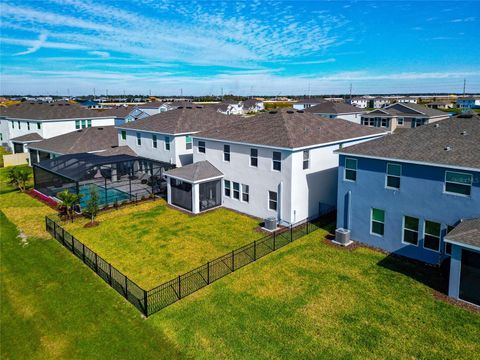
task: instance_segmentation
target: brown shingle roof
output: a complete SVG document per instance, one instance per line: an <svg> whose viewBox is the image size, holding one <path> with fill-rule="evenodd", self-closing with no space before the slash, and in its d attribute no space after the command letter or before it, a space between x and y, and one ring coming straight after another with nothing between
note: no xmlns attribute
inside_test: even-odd
<svg viewBox="0 0 480 360"><path fill-rule="evenodd" d="M461 117L455 117L394 134L378 139L348 147L337 151L341 153L402 160L422 162L480 169L480 118L478 115L467 118Z"/></svg>
<svg viewBox="0 0 480 360"><path fill-rule="evenodd" d="M79 130L72 132L47 139L30 145L29 148L34 149L61 154L68 154L98 151L108 149L118 145L118 134L117 129L113 126L107 126L103 127L92 127Z"/></svg>
<svg viewBox="0 0 480 360"><path fill-rule="evenodd" d="M331 120L323 118L317 115L289 109L281 109L283 110L265 113L249 118L245 118L238 122L225 126L200 133L198 137L278 147L283 148L295 148L338 141L367 136L385 133L384 130L371 128L340 119Z"/></svg>
<svg viewBox="0 0 480 360"><path fill-rule="evenodd" d="M18 142L26 142L39 141L43 140L43 136L42 138L38 133L33 132L35 133L31 133L24 135L20 136L10 139L11 141Z"/></svg>
<svg viewBox="0 0 480 360"><path fill-rule="evenodd" d="M363 111L357 107L348 104L329 101L326 101L319 104L309 108L305 109L305 112L316 113L341 114L346 113L359 113Z"/></svg>
<svg viewBox="0 0 480 360"><path fill-rule="evenodd" d="M60 102L46 103L36 102L24 102L22 103L1 109L0 115L9 118L40 120L72 119L86 119L106 117L106 115L102 115L102 113L91 109L86 108L76 103Z"/></svg>
<svg viewBox="0 0 480 360"><path fill-rule="evenodd" d="M396 116L406 116L410 115L431 117L438 116L448 116L448 114L439 110L429 108L423 105L412 103L395 103L384 108L380 109L373 110L365 115L380 113L379 111L387 115Z"/></svg>
<svg viewBox="0 0 480 360"><path fill-rule="evenodd" d="M475 247L480 248L480 218L473 219L464 220L452 230L445 236L445 241L451 241L468 245L472 245Z"/></svg>
<svg viewBox="0 0 480 360"><path fill-rule="evenodd" d="M223 176L223 173L214 166L208 161L202 161L194 163L167 171L164 175L171 176L185 180L189 182L195 182L213 178Z"/></svg>
<svg viewBox="0 0 480 360"><path fill-rule="evenodd" d="M206 108L198 108L193 105L191 109L185 107L160 113L119 126L121 128L140 130L169 134L192 133L221 126L235 122L242 121L238 117L219 113L210 107Z"/></svg>
<svg viewBox="0 0 480 360"><path fill-rule="evenodd" d="M127 116L135 107L136 106L116 106L109 109L101 110L95 110L99 115L100 116L112 116L120 118L123 118Z"/></svg>

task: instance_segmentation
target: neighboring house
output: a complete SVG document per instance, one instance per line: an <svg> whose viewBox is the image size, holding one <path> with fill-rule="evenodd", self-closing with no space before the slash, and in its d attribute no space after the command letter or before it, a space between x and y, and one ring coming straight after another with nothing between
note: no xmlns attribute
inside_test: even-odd
<svg viewBox="0 0 480 360"><path fill-rule="evenodd" d="M422 105L410 103L406 104L396 103L381 109L376 109L361 116L361 124L372 127L381 127L392 131L398 128L414 128L426 124L441 120L447 119L450 116L446 113L438 110L428 108Z"/></svg>
<svg viewBox="0 0 480 360"><path fill-rule="evenodd" d="M393 103L393 99L389 98L378 97L370 99L369 98L368 104L368 108L373 108L378 109L383 108Z"/></svg>
<svg viewBox="0 0 480 360"><path fill-rule="evenodd" d="M417 98L411 97L404 97L402 98L398 98L397 101L399 103L412 103L417 104L418 101Z"/></svg>
<svg viewBox="0 0 480 360"><path fill-rule="evenodd" d="M431 109L441 109L446 110L454 108L455 104L452 102L434 101L436 102L427 103L425 106Z"/></svg>
<svg viewBox="0 0 480 360"><path fill-rule="evenodd" d="M462 219L480 218L480 118L476 116L467 118L459 116L414 129L339 150L340 162L338 175L337 228L349 229L352 239L392 253L437 265L450 256L455 256L451 268L452 276L457 279L462 258L469 261L461 266L471 267L471 275L476 271L476 280L470 284L475 284L478 297L480 288L480 271L478 233L472 234L472 243L461 236L463 224L459 226L460 231L450 233ZM458 298L458 292L451 290L451 295ZM452 247L444 241L446 233Z"/></svg>
<svg viewBox="0 0 480 360"><path fill-rule="evenodd" d="M220 205L263 219L272 217L284 224L294 223L307 218L317 216L326 209L335 207L338 157L333 151L347 144L353 144L373 139L386 134L382 130L368 128L343 120L331 121L303 111L284 110L264 113L194 135L193 163L179 170L165 173L172 179L170 184L175 194L170 198L171 204L182 207L186 203L191 205L185 209L196 212ZM206 175L198 176L199 171Z"/></svg>
<svg viewBox="0 0 480 360"><path fill-rule="evenodd" d="M86 100L78 103L80 104L80 105L87 108L92 109L101 109L102 107L102 105L98 102L91 100Z"/></svg>
<svg viewBox="0 0 480 360"><path fill-rule="evenodd" d="M107 126L103 127L93 127L77 130L76 131L32 143L28 147L31 165L43 160L57 157L62 155L79 153L102 152L112 149L118 148L118 130L113 126ZM134 152L124 145L121 150L134 156Z"/></svg>
<svg viewBox="0 0 480 360"><path fill-rule="evenodd" d="M368 106L369 104L370 98L362 97L355 97L347 101L350 103L350 104L356 107L364 109L370 107Z"/></svg>
<svg viewBox="0 0 480 360"><path fill-rule="evenodd" d="M242 101L243 109L244 114L252 113L256 113L256 112L265 110L264 104L263 101L255 99L247 99L249 100Z"/></svg>
<svg viewBox="0 0 480 360"><path fill-rule="evenodd" d="M361 123L361 115L365 113L365 112L356 107L349 104L329 101L326 101L312 107L306 109L305 112L312 113L316 115L319 115L325 118L334 119L342 119L350 121L359 124Z"/></svg>
<svg viewBox="0 0 480 360"><path fill-rule="evenodd" d="M134 150L137 155L155 160L174 164L178 167L192 163L193 159L193 149L192 136L197 132L227 124L234 121L242 121L243 119L233 116L224 115L209 107L205 108L195 105L164 112L118 126L119 146L127 145Z"/></svg>
<svg viewBox="0 0 480 360"><path fill-rule="evenodd" d="M137 106L133 107L130 111L125 117L125 122L131 122L136 120L145 118L149 116L172 110L177 109L183 107L196 107L196 105L191 102L184 101L180 101L164 102L154 101Z"/></svg>
<svg viewBox="0 0 480 360"><path fill-rule="evenodd" d="M7 147L5 148L10 148L9 142L10 138L10 134L9 123L4 117L0 116L0 146Z"/></svg>
<svg viewBox="0 0 480 360"><path fill-rule="evenodd" d="M9 146L16 152L26 152L27 147L30 142L34 142L60 135L80 129L95 126L109 126L118 124L116 116L85 108L77 104L65 102L42 103L24 102L24 103L1 109L0 115L2 119L8 121L9 135Z"/></svg>
<svg viewBox="0 0 480 360"><path fill-rule="evenodd" d="M456 102L457 106L457 108L462 109L472 109L477 107L477 105L480 105L480 100L477 101L474 97L466 97L464 98L458 98Z"/></svg>
<svg viewBox="0 0 480 360"><path fill-rule="evenodd" d="M302 99L293 104L293 108L297 110L303 110L319 104L325 101L323 98L309 98L307 99Z"/></svg>
<svg viewBox="0 0 480 360"><path fill-rule="evenodd" d="M222 103L212 105L217 109L217 111L223 114L230 115L243 115L244 112L242 102L240 101L223 101Z"/></svg>

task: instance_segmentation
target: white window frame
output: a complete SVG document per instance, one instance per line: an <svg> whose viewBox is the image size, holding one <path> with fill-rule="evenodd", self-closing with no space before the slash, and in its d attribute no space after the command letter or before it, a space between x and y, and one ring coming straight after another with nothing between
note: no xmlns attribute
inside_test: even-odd
<svg viewBox="0 0 480 360"><path fill-rule="evenodd" d="M355 183L357 180L358 176L358 159L355 158L345 157L344 172L343 180L346 181ZM347 160L354 160L356 165L355 167L355 171L356 177L355 175L355 180L348 179L346 178L347 168ZM350 170L354 170L352 169L347 169Z"/></svg>
<svg viewBox="0 0 480 360"><path fill-rule="evenodd" d="M157 136L156 134L152 134L152 147L154 148L158 148L158 141Z"/></svg>
<svg viewBox="0 0 480 360"><path fill-rule="evenodd" d="M241 198L241 194L240 183L236 182L232 182L232 199L236 200L240 200ZM235 185L238 185L238 190L235 190ZM238 194L238 198L236 197L235 196L236 191Z"/></svg>
<svg viewBox="0 0 480 360"><path fill-rule="evenodd" d="M275 171L281 172L282 168L282 153L278 151L273 151L272 154L272 170ZM280 160L276 160L274 159L275 155L276 154L280 154ZM275 169L275 163L278 163L280 168L279 169Z"/></svg>
<svg viewBox="0 0 480 360"><path fill-rule="evenodd" d="M136 142L137 146L141 146L142 143L141 138L141 132L136 132L136 137L137 141Z"/></svg>
<svg viewBox="0 0 480 360"><path fill-rule="evenodd" d="M388 189L393 190L400 191L401 187L402 171L402 165L400 164L395 163L387 162L386 166L385 183L385 188ZM399 178L400 182L400 186L397 188L389 186L388 185L388 177L394 177ZM399 166L400 168L400 175L392 175L388 174L388 166L390 165Z"/></svg>
<svg viewBox="0 0 480 360"><path fill-rule="evenodd" d="M193 149L193 139L191 135L186 135L185 138L185 142L186 150L190 150ZM187 140L190 139L190 141Z"/></svg>
<svg viewBox="0 0 480 360"><path fill-rule="evenodd" d="M197 152L200 153L204 153L205 155L206 151L206 142L201 140L198 141L198 145ZM202 150L203 148L203 152Z"/></svg>
<svg viewBox="0 0 480 360"><path fill-rule="evenodd" d="M377 237L384 238L385 229L386 211L383 209L377 208L373 208L373 206L370 210L370 234ZM377 234L378 233L373 233L373 226L372 226L374 221L378 223L382 223L380 221L374 220L373 219L373 211L374 209L383 211L384 215L383 228L383 235Z"/></svg>
<svg viewBox="0 0 480 360"><path fill-rule="evenodd" d="M250 158L249 163L250 167L258 168L258 149L256 148L250 148ZM255 150L256 152L256 156L253 156L252 154L252 150ZM256 165L252 165L252 160L255 159L256 161Z"/></svg>
<svg viewBox="0 0 480 360"><path fill-rule="evenodd" d="M223 147L223 161L226 162L230 162L231 158L231 148L229 144L224 144ZM228 161L227 159L228 157Z"/></svg>
<svg viewBox="0 0 480 360"><path fill-rule="evenodd" d="M308 150L303 150L302 154L303 158L303 163L302 161L303 166L303 170L308 170L310 166L310 151ZM305 153L307 157L305 160Z"/></svg>
<svg viewBox="0 0 480 360"><path fill-rule="evenodd" d="M419 246L420 236L420 220L422 220L418 217L408 215L404 215L402 219L402 238L401 242L404 244L417 247ZM415 230L411 229L406 229L405 226L405 218L408 217L414 218L418 220L418 227L416 231L417 235L417 243L415 244L410 243L405 241L404 239L405 231L406 230L413 232L415 232Z"/></svg>
<svg viewBox="0 0 480 360"><path fill-rule="evenodd" d="M165 136L164 139L164 150L166 151L170 151L171 149L171 141L170 136Z"/></svg>
<svg viewBox="0 0 480 360"><path fill-rule="evenodd" d="M267 205L269 210L277 212L278 210L278 192L269 190L268 192L267 201L268 202ZM275 204L275 209L272 209L270 206L270 202L273 201ZM270 198L270 194L272 193L276 194L275 196L275 200L272 200Z"/></svg>
<svg viewBox="0 0 480 360"><path fill-rule="evenodd" d="M224 196L230 198L232 197L232 188L231 181L228 180L224 180ZM229 193L229 195L226 194L226 190L228 189ZM229 184L228 185L228 186L225 185Z"/></svg>
<svg viewBox="0 0 480 360"><path fill-rule="evenodd" d="M423 248L426 250L432 251L438 253L440 253L441 249L442 235L442 223L426 219L424 219L423 228ZM438 246L438 250L436 250L425 247L425 236L427 235L426 228L426 221L439 224L440 226L438 238L439 239ZM438 236L431 234L427 234L433 237L437 237Z"/></svg>
<svg viewBox="0 0 480 360"><path fill-rule="evenodd" d="M404 119L403 117L399 117L398 119L397 117L397 124L400 125L404 125Z"/></svg>
<svg viewBox="0 0 480 360"><path fill-rule="evenodd" d="M241 200L242 202L249 203L249 194L250 196L249 189L249 185L243 184L241 184ZM248 200L244 200L244 195L246 195Z"/></svg>
<svg viewBox="0 0 480 360"><path fill-rule="evenodd" d="M444 183L443 192L446 194L463 197L467 197L467 198L471 197L472 190L473 184L473 175L470 173L462 172L458 171L446 170L444 176ZM470 193L469 195L452 192L446 190L447 180L447 173L455 173L465 175L469 175L471 180L470 187ZM457 184L463 185L467 184L449 181L447 182Z"/></svg>

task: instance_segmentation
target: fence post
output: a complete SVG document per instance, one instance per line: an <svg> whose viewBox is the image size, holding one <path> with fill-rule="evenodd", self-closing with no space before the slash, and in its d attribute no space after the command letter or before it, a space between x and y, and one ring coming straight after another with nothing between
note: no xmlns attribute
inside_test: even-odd
<svg viewBox="0 0 480 360"><path fill-rule="evenodd" d="M142 290L144 291L144 314L147 318L148 316L148 299L147 292L146 290Z"/></svg>
<svg viewBox="0 0 480 360"><path fill-rule="evenodd" d="M98 264L97 253L95 253L95 270L97 274L98 272Z"/></svg>
<svg viewBox="0 0 480 360"><path fill-rule="evenodd" d="M273 251L277 250L276 249L276 231L274 231L273 234Z"/></svg>
<svg viewBox="0 0 480 360"><path fill-rule="evenodd" d="M85 264L85 246L82 242L82 259Z"/></svg>
<svg viewBox="0 0 480 360"><path fill-rule="evenodd" d="M291 224L290 227L290 242L294 241L293 240L293 224Z"/></svg>
<svg viewBox="0 0 480 360"><path fill-rule="evenodd" d="M254 261L256 261L256 239L254 242Z"/></svg>
<svg viewBox="0 0 480 360"><path fill-rule="evenodd" d="M208 261L207 264L207 284L210 284L210 261Z"/></svg>
<svg viewBox="0 0 480 360"><path fill-rule="evenodd" d="M110 263L109 264L109 283L111 287L112 285L112 267Z"/></svg>
<svg viewBox="0 0 480 360"><path fill-rule="evenodd" d="M125 279L125 296L128 301L128 280L127 276L124 275Z"/></svg>
<svg viewBox="0 0 480 360"><path fill-rule="evenodd" d="M234 250L233 249L231 255L232 261L231 259L232 263L232 273L235 269L234 256Z"/></svg>
<svg viewBox="0 0 480 360"><path fill-rule="evenodd" d="M46 215L45 217L45 227L46 231L48 231L50 233L48 226L48 219Z"/></svg>
<svg viewBox="0 0 480 360"><path fill-rule="evenodd" d="M178 288L179 292L178 294L180 300L181 298L181 278L179 274L178 279Z"/></svg>
<svg viewBox="0 0 480 360"><path fill-rule="evenodd" d="M74 244L76 239L72 236L72 253L75 254L75 246ZM77 241L78 243L78 240Z"/></svg>
<svg viewBox="0 0 480 360"><path fill-rule="evenodd" d="M52 223L54 224L53 231L53 235L56 240L56 227L57 225L55 221Z"/></svg>
<svg viewBox="0 0 480 360"><path fill-rule="evenodd" d="M64 233L65 235L65 231L62 227L62 242L64 245L65 247L65 238Z"/></svg>

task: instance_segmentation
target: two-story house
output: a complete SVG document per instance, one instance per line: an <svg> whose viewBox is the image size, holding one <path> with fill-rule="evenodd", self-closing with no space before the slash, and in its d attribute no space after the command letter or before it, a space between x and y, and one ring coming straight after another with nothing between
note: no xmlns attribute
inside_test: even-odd
<svg viewBox="0 0 480 360"><path fill-rule="evenodd" d="M297 110L304 110L313 106L315 106L325 101L325 99L321 98L308 98L306 99L302 99L293 104L293 108Z"/></svg>
<svg viewBox="0 0 480 360"><path fill-rule="evenodd" d="M446 113L435 109L428 108L422 105L411 103L397 103L388 106L382 109L376 109L361 116L361 124L372 127L381 127L392 131L398 128L414 128L423 125L446 119L450 116Z"/></svg>
<svg viewBox="0 0 480 360"><path fill-rule="evenodd" d="M461 236L446 237L452 242L445 242L445 236L463 220L480 217L480 118L476 117L456 117L420 127L413 130L389 135L385 137L339 150L340 159L338 176L337 227L349 230L352 239L386 251L432 264L439 264L450 255L456 259L451 268L454 272L451 292L452 296L459 297L458 288L462 257L471 262L467 265L476 268L477 301L480 301L480 233L470 234L477 239L463 245ZM464 288L462 292L471 293L472 289Z"/></svg>
<svg viewBox="0 0 480 360"><path fill-rule="evenodd" d="M28 145L39 141L80 129L95 126L111 126L119 124L124 121L112 112L104 113L98 111L85 108L76 103L62 102L43 103L41 102L26 102L1 109L0 115L2 122L6 121L8 123L9 135L9 147L16 153L23 153L28 151Z"/></svg>
<svg viewBox="0 0 480 360"><path fill-rule="evenodd" d="M119 139L119 146L128 146L139 156L176 165L178 167L193 163L193 140L192 136L198 132L230 123L236 121L243 121L238 117L221 114L210 107L203 107L199 105L191 104L191 106L185 106L169 111L163 112L117 126Z"/></svg>
<svg viewBox="0 0 480 360"><path fill-rule="evenodd" d="M458 98L456 102L457 108L467 110L475 108L480 107L480 99L478 99L478 100L473 97L464 97L462 98Z"/></svg>
<svg viewBox="0 0 480 360"><path fill-rule="evenodd" d="M366 97L355 97L353 98L348 100L348 103L358 108L367 109L369 104L370 98Z"/></svg>
<svg viewBox="0 0 480 360"><path fill-rule="evenodd" d="M334 121L301 111L283 109L262 114L223 126L204 131L194 136L193 164L165 173L169 179L169 203L196 213L220 205L260 218L274 218L280 222L288 224L316 216L326 208L335 207L338 159L334 151L346 145L367 141L385 134L381 129L372 129L340 119Z"/></svg>
<svg viewBox="0 0 480 360"><path fill-rule="evenodd" d="M365 112L356 107L349 104L338 102L326 101L317 105L307 108L304 112L312 113L320 116L324 118L333 119L341 119L350 121L355 123L360 124L361 120L361 115L365 114Z"/></svg>

